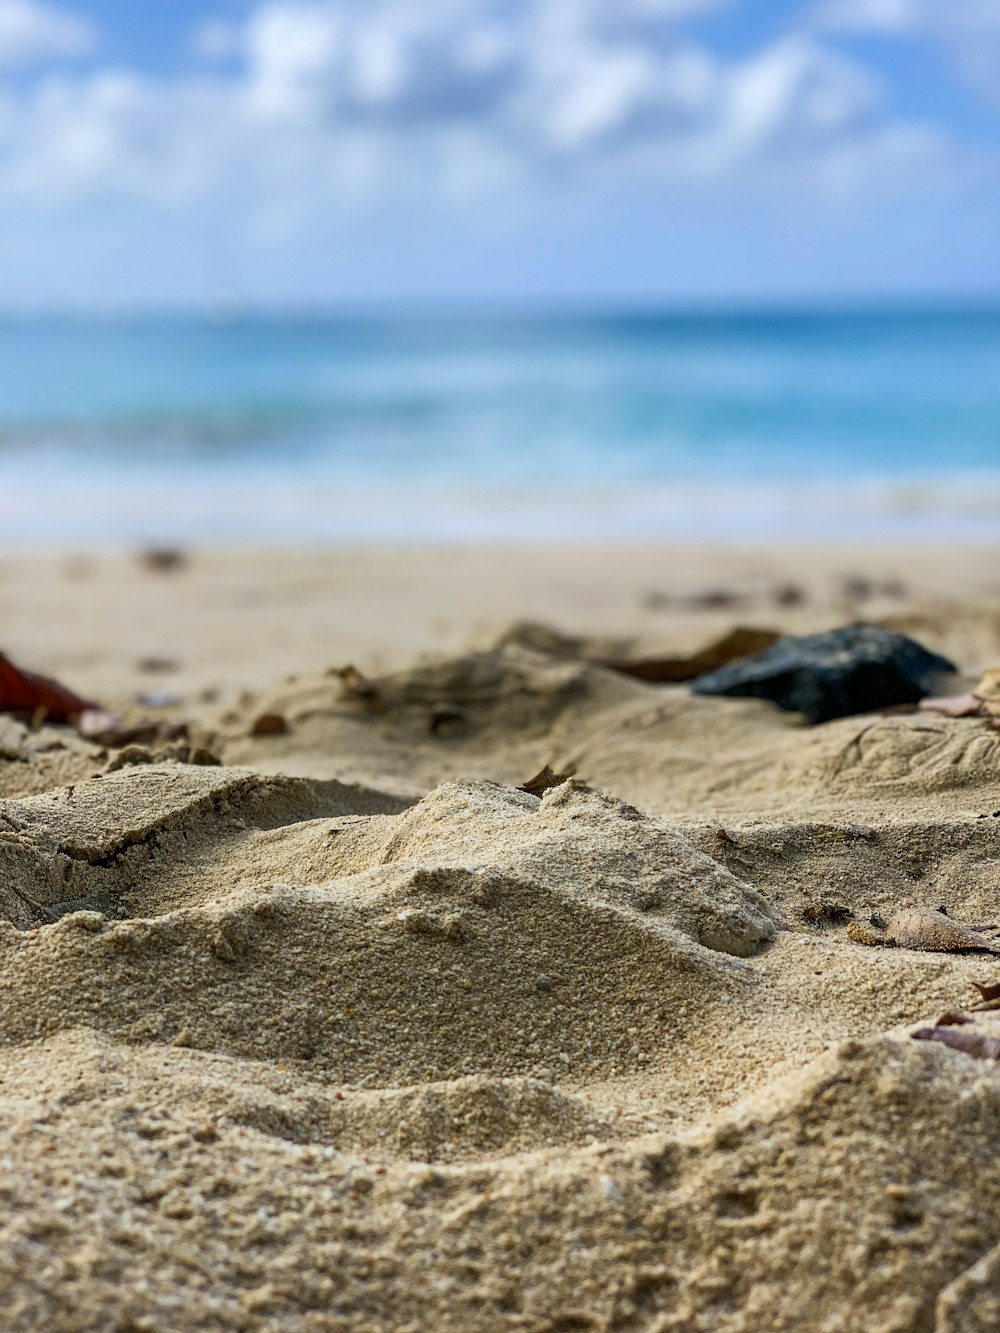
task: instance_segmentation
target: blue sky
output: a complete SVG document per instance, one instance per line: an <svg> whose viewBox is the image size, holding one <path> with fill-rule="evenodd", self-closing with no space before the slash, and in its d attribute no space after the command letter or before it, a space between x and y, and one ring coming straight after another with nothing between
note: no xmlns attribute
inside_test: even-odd
<svg viewBox="0 0 1000 1333"><path fill-rule="evenodd" d="M1000 293L1000 0L144 0L0 0L0 306L188 304L219 300L347 305L477 301L714 303L895 297L981 299Z"/></svg>

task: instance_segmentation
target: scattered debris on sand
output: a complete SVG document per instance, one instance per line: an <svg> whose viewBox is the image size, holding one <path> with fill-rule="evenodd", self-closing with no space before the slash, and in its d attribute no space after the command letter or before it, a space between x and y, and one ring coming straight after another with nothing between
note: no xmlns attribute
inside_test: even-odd
<svg viewBox="0 0 1000 1333"><path fill-rule="evenodd" d="M856 942L871 945L886 945L913 950L935 952L983 952L1000 953L1000 945L983 934L981 928L962 925L944 912L910 907L897 912L889 921L884 931L854 921L848 928L848 936Z"/></svg>
<svg viewBox="0 0 1000 1333"><path fill-rule="evenodd" d="M190 563L190 555L181 547L161 545L153 545L141 549L136 555L137 562L144 568L155 573L175 573L185 568Z"/></svg>
<svg viewBox="0 0 1000 1333"><path fill-rule="evenodd" d="M134 714L137 663L169 646L156 632L127 642L108 702L124 720L95 719L91 739L52 717L0 715L0 1157L4 1161L0 1294L6 1326L27 1333L169 1328L172 1333L365 1333L376 1327L471 1333L582 1329L715 1333L825 1329L993 1333L1000 1320L1000 985L995 907L1000 818L1000 733L990 726L993 682L980 681L974 714L955 707L841 718L814 729L763 701L656 687L647 664L687 664L726 639L726 598L677 596L653 628L638 620L643 571L625 590L613 634L567 636L540 626L481 652L513 607L413 665L345 643L288 675L288 665L245 683L197 676L203 640L188 636L176 678L186 720ZM846 584L841 564L825 582L791 567L795 585L761 570L737 613L808 632L825 621L824 587L868 607L895 594L875 577ZM1000 628L969 612L957 640L928 620L927 642L968 664L1000 660ZM127 558L126 579L148 594L150 583ZM127 727L146 727L146 741L120 744ZM188 582L161 579L158 598ZM896 947L852 949L844 938Z"/></svg>

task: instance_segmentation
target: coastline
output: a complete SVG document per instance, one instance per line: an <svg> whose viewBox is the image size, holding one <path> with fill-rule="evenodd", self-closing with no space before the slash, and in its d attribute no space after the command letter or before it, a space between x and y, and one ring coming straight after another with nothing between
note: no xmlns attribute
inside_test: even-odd
<svg viewBox="0 0 1000 1333"><path fill-rule="evenodd" d="M381 545L417 547L635 545L849 545L993 544L1000 541L1000 474L989 470L845 478L835 475L749 476L720 459L712 475L666 480L659 476L601 474L588 481L586 459L560 459L553 474L539 477L526 460L491 482L468 460L389 482L384 474L353 471L345 462L305 458L288 467L282 455L240 462L238 470L227 457L178 466L169 457L155 466L125 458L120 462L39 452L17 460L0 458L0 480L7 503L2 544L37 549L72 544L106 551L148 542L190 542L234 549L256 546L352 549Z"/></svg>

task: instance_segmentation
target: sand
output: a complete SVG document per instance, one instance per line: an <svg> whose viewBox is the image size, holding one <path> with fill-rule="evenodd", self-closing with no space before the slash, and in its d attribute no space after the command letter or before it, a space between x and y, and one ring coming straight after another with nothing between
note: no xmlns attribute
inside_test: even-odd
<svg viewBox="0 0 1000 1333"><path fill-rule="evenodd" d="M909 1036L1000 980L999 958L864 944L900 909L941 909L967 925L1000 926L1000 735L986 720L911 713L850 718L813 728L761 701L693 698L686 685L650 685L600 665L608 657L691 652L737 624L804 632L862 618L906 630L959 663L956 691L1000 660L1000 574L988 551L553 550L199 552L167 572L115 553L8 553L0 559L4 651L137 719L161 719L164 734L112 751L59 728L0 718L0 1299L4 1329L31 1331L656 1330L984 1333L1000 1324L1000 1065ZM974 1031L1000 1036L1000 1011L976 1013ZM546 764L556 775L539 795L521 789Z"/></svg>

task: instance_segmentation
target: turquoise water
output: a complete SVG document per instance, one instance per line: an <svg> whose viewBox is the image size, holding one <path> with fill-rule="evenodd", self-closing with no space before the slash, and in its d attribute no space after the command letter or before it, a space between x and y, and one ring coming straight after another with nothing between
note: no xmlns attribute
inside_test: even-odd
<svg viewBox="0 0 1000 1333"><path fill-rule="evenodd" d="M887 535L1000 536L1000 312L875 313L525 318L247 318L221 323L193 317L126 319L8 319L0 322L0 540L305 540L521 538L539 539Z"/></svg>

